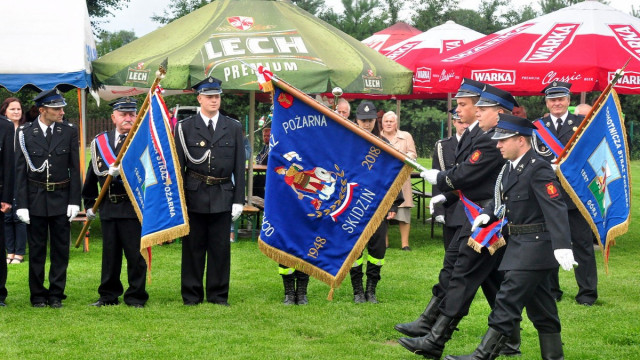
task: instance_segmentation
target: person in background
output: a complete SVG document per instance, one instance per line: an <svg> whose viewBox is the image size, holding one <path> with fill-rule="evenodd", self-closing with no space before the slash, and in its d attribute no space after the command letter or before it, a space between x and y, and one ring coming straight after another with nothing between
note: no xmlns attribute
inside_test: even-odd
<svg viewBox="0 0 640 360"><path fill-rule="evenodd" d="M63 121L65 100L57 89L42 92L33 99L40 114L35 122L23 124L18 130L16 144L16 213L20 220L27 223L28 243L30 256L29 263L29 277L30 299L33 307L42 308L49 306L53 308L62 308L62 300L66 299L65 290L70 247L70 222L78 215L80 204L81 184L79 164L78 130L73 124ZM49 289L45 288L45 266L47 251L47 239L50 243Z"/></svg>
<svg viewBox="0 0 640 360"><path fill-rule="evenodd" d="M23 262L26 251L27 233L26 224L19 220L15 213L15 197L12 202L12 208L8 209L4 216L4 234L6 242L6 249L7 253L6 260L6 264L19 264ZM6 98L0 106L0 121L6 120L12 123L14 128L14 132L26 121L22 105L19 99L14 97ZM15 176L14 172L9 173Z"/></svg>
<svg viewBox="0 0 640 360"><path fill-rule="evenodd" d="M206 297L206 301L219 305L228 306L230 271L230 242L228 237L230 223L239 218L243 210L245 186L245 156L241 123L220 114L221 96L221 81L212 77L208 77L193 86L201 108L200 113L178 122L175 133L176 152L184 182L186 205L188 210L190 234L182 240L181 291L184 306L192 306L202 303ZM206 266L206 288L202 285Z"/></svg>
<svg viewBox="0 0 640 360"><path fill-rule="evenodd" d="M399 121L395 112L389 111L382 116L382 128L381 137L386 138L393 147L405 154L411 159L416 160L417 154L414 141L410 133L399 130ZM411 180L409 177L402 187L402 191L404 202L399 206L394 218L399 224L399 229L401 237L401 249L404 251L410 251L409 240L411 216L411 210L414 206L412 192ZM386 246L388 246L388 237L386 237Z"/></svg>
<svg viewBox="0 0 640 360"><path fill-rule="evenodd" d="M344 98L340 98L337 105L336 110L337 113L347 119L349 119L350 115L351 109L350 103L345 99Z"/></svg>
<svg viewBox="0 0 640 360"><path fill-rule="evenodd" d="M523 118L527 118L527 116L526 109L524 105L520 105L522 106L517 106L513 108L512 114L515 116Z"/></svg>
<svg viewBox="0 0 640 360"><path fill-rule="evenodd" d="M11 211L12 205L14 198L14 168L15 164L14 159L14 138L15 130L11 123L3 119L0 119L0 212L6 214ZM6 282L7 278L7 262L0 261L0 307L6 307L5 301L7 296ZM0 221L0 255L6 255L5 243L4 221ZM22 115L21 106L19 110L11 106L8 109L14 109L9 111L11 117L13 112Z"/></svg>
<svg viewBox="0 0 640 360"><path fill-rule="evenodd" d="M588 114L590 110L591 112L592 107L591 105L584 103L580 103L582 104L577 105L574 111L575 116L576 115L580 115L586 117Z"/></svg>
<svg viewBox="0 0 640 360"><path fill-rule="evenodd" d="M386 112L382 109L379 109L376 113L376 125L379 130L382 131L382 119L385 113Z"/></svg>

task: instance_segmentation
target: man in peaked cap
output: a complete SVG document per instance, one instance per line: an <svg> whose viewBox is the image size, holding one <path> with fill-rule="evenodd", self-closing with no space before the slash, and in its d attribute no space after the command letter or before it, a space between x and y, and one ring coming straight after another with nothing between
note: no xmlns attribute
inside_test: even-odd
<svg viewBox="0 0 640 360"><path fill-rule="evenodd" d="M101 282L98 289L99 299L90 305L99 307L119 304L119 299L124 290L120 279L123 252L127 262L128 286L123 299L126 304L133 307L143 307L148 299L146 288L146 264L140 252L141 226L120 176L118 168L108 162L117 157L127 136L135 122L137 107L135 99L130 97L123 97L111 102L113 111L111 117L116 129L98 134L91 144L91 163L88 167L82 193L87 216L91 221L96 216L92 209L99 194L99 187L102 188L108 175L113 177L108 190L107 196L99 205L100 217L103 239ZM110 158L102 154L111 154Z"/></svg>
<svg viewBox="0 0 640 360"><path fill-rule="evenodd" d="M425 335L413 338L402 338L398 340L400 344L410 351L428 358L439 359L446 343L451 337L463 317L467 315L478 288L482 287L483 292L491 308L494 308L496 296L502 280L502 273L497 270L504 253L504 246L498 245L488 248L483 246L476 250L467 244L471 235L471 222L465 217L464 224L455 236L445 254L445 261L440 274L439 286L445 289L445 296L440 302L433 324ZM421 177L439 189L446 198L453 197L458 189L469 200L481 208L489 204L495 194L495 183L505 161L496 147L496 140L492 139L498 119L498 113L511 110L516 103L509 93L489 85L484 85L482 93L475 104L478 123L473 125L481 128L482 133L473 140L469 154L464 161L446 171L430 170L421 172ZM508 345L503 351L503 355L520 355L520 337L519 326L516 326ZM491 107L493 112L483 112L483 107ZM423 329L428 327L428 322L424 321Z"/></svg>
<svg viewBox="0 0 640 360"><path fill-rule="evenodd" d="M597 288L597 268L592 240L593 236L588 224L567 193L561 188L562 193L569 212L569 224L573 251L579 265L575 271L575 276L579 290L574 299L580 304L590 306L594 304L598 297ZM571 83L554 81L542 90L545 95L545 102L550 114L542 119L544 125L564 146L569 141L584 118L584 116L571 114L568 110L570 103L570 91ZM559 285L557 271L552 279L551 290L557 301L561 301L563 293ZM546 153L542 156L548 161L554 164L556 156L545 148Z"/></svg>
<svg viewBox="0 0 640 360"><path fill-rule="evenodd" d="M16 214L20 220L28 224L29 272L30 299L33 306L40 308L48 305L53 308L60 308L67 295L64 294L69 256L70 223L78 214L80 202L80 178L78 148L78 131L74 125L63 121L65 100L57 89L41 92L34 100L38 109L39 115L35 121L21 126L18 130L16 169ZM44 287L47 246L47 239L50 239L50 256L49 289Z"/></svg>
<svg viewBox="0 0 640 360"><path fill-rule="evenodd" d="M219 113L221 101L221 81L211 76L192 86L201 108L200 113L179 122L176 127L175 134L176 150L184 182L186 202L189 217L190 233L182 242L181 292L184 305L197 305L205 299L209 302L229 307L228 299L230 272L230 255L229 224L242 214L245 188L245 152L241 123ZM206 264L206 287L203 287L203 278Z"/></svg>
<svg viewBox="0 0 640 360"><path fill-rule="evenodd" d="M473 354L465 356L448 356L444 359L471 359L484 360L495 359L509 337L519 325L522 311L526 306L528 317L538 330L542 359L563 359L563 352L560 334L561 326L555 301L549 290L549 280L559 264L566 270L571 270L574 263L567 230L568 220L566 206L558 189L559 185L549 164L541 159L531 147L531 136L535 126L526 119L502 113L492 138L498 141L497 145L503 157L508 160L501 172L498 196L488 204L474 222L474 229L497 220L499 216L506 216L508 223L503 229L503 234L509 239L499 270L506 271L489 318L489 328L482 341Z"/></svg>

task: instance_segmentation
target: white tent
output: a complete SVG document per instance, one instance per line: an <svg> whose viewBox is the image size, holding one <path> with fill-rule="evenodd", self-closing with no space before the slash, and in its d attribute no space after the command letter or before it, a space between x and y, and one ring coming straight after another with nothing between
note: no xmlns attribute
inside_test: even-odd
<svg viewBox="0 0 640 360"><path fill-rule="evenodd" d="M55 1L23 0L21 1L3 1L0 5L0 12L2 16L0 23L0 34L2 34L2 51L0 51L0 85L13 92L20 90L24 86L34 87L44 91L58 86L65 91L71 88L88 88L91 84L91 61L97 57L96 47L91 29L85 0L59 0Z"/></svg>

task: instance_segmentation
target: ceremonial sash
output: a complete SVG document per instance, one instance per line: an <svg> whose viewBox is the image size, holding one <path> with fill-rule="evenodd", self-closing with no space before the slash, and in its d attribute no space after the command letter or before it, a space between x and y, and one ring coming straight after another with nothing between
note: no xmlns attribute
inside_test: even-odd
<svg viewBox="0 0 640 360"><path fill-rule="evenodd" d="M543 142L557 158L559 154L561 154L564 148L564 146L548 128L543 123L542 119L539 119L533 122L537 130L534 130L535 135L543 141Z"/></svg>
<svg viewBox="0 0 640 360"><path fill-rule="evenodd" d="M508 221L505 217L497 221L493 222L485 227L478 227L471 235L467 244L477 252L481 252L482 247L487 247L488 251L492 254L498 249L507 244L501 234L501 229ZM482 208L467 198L459 190L459 196L461 201L464 205L465 212L470 223L473 224L474 220L481 212Z"/></svg>
<svg viewBox="0 0 640 360"><path fill-rule="evenodd" d="M101 157L108 168L115 162L117 156L114 153L112 149L109 145L109 139L106 132L101 134L96 137L96 144Z"/></svg>

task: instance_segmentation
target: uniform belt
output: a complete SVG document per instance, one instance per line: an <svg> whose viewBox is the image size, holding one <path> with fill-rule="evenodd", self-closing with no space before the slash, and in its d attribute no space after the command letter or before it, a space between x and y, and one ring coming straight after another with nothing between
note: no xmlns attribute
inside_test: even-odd
<svg viewBox="0 0 640 360"><path fill-rule="evenodd" d="M29 179L29 183L30 182L36 186L39 187L46 189L46 191L54 191L60 189L67 188L70 184L70 179L67 179L63 181L59 182L40 182L35 180Z"/></svg>
<svg viewBox="0 0 640 360"><path fill-rule="evenodd" d="M188 175L203 182L207 185L213 185L222 184L230 181L230 177L216 178L218 177L207 176L199 173L192 170L187 170L187 175Z"/></svg>
<svg viewBox="0 0 640 360"><path fill-rule="evenodd" d="M111 203L118 203L124 201L128 199L128 195L126 194L109 194L108 198Z"/></svg>
<svg viewBox="0 0 640 360"><path fill-rule="evenodd" d="M540 223L536 224L518 225L509 224L507 225L508 229L508 234L511 235L525 234L538 233L547 232L546 227L544 223Z"/></svg>

